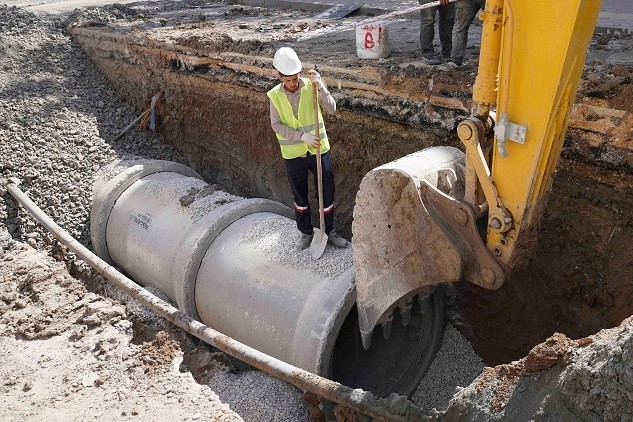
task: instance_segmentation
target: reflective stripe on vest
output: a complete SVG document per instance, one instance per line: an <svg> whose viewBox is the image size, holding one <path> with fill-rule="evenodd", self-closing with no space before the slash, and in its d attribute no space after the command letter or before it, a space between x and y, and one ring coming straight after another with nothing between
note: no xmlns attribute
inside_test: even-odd
<svg viewBox="0 0 633 422"><path fill-rule="evenodd" d="M267 94L279 114L282 123L287 126L300 132L314 134L314 123L313 94L311 84L307 78L300 78L303 83L297 115L297 117L294 116L292 108L287 96L282 90L282 83L267 92ZM276 133L280 146L283 159L291 159L303 156L308 152L312 154L316 154L316 150L301 141L292 141L284 137L280 134ZM319 106L318 116L319 122L319 133L321 141L321 153L324 154L329 150L329 143L321 111Z"/></svg>

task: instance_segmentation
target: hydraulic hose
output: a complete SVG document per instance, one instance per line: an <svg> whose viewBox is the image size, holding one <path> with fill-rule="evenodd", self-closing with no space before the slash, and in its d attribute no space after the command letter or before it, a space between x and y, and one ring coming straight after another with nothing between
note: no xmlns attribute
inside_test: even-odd
<svg viewBox="0 0 633 422"><path fill-rule="evenodd" d="M422 420L422 413L415 405L404 397L396 395L383 399L376 397L372 393L359 389L354 389L296 367L256 350L225 335L188 316L166 302L153 295L94 254L58 225L43 211L18 187L19 181L12 177L6 183L6 189L25 210L64 245L100 274L148 308L187 332L208 344L246 363L302 390L353 409L367 416L394 421L413 421Z"/></svg>

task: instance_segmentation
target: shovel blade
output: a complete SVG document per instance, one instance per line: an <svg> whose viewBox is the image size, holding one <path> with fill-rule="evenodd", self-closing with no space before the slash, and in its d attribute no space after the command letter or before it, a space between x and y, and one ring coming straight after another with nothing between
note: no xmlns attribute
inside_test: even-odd
<svg viewBox="0 0 633 422"><path fill-rule="evenodd" d="M310 246L310 253L313 260L318 260L322 255L326 247L328 238L327 234L323 231L315 228L314 231L312 240Z"/></svg>

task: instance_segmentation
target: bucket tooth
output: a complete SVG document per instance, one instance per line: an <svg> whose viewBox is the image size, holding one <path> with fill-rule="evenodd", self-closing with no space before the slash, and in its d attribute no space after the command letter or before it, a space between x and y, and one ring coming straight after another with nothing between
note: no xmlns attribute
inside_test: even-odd
<svg viewBox="0 0 633 422"><path fill-rule="evenodd" d="M404 300L399 306L402 318L402 325L406 327L409 323L411 318L411 312L413 304L413 302L411 298L407 298L409 299Z"/></svg>
<svg viewBox="0 0 633 422"><path fill-rule="evenodd" d="M402 324L403 326L407 326L409 324L411 317L411 307L409 306L410 307L406 307L401 311L402 319Z"/></svg>
<svg viewBox="0 0 633 422"><path fill-rule="evenodd" d="M383 337L388 340L390 338L392 330L392 324L393 320L391 319L389 319L389 320L382 324L383 333Z"/></svg>
<svg viewBox="0 0 633 422"><path fill-rule="evenodd" d="M361 332L361 339L363 347L365 350L369 350L370 346L371 346L372 332L364 333L366 332Z"/></svg>
<svg viewBox="0 0 633 422"><path fill-rule="evenodd" d="M429 300L428 296L423 298L422 298L418 296L418 300L420 311L420 313L424 315L424 314L428 313L429 307Z"/></svg>

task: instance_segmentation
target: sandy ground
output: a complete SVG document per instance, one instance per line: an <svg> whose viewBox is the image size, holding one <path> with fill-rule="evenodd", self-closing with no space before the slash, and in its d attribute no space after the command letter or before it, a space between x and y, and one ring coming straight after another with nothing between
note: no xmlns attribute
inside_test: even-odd
<svg viewBox="0 0 633 422"><path fill-rule="evenodd" d="M133 419L150 420L243 420L208 387L197 383L189 371L179 371L183 356L178 339L183 342L185 336L157 331L150 320L136 319L136 330L132 321L133 313L120 303L87 290L85 284L69 275L64 265L26 245L7 240L6 231L2 236L0 300L2 315L0 319L0 353L3 362L0 370L2 395L0 407L3 421L44 420L52 421L73 420L104 420L109 421ZM154 339L144 343L138 342L138 325L145 335L149 335ZM213 366L210 358L209 369Z"/></svg>

